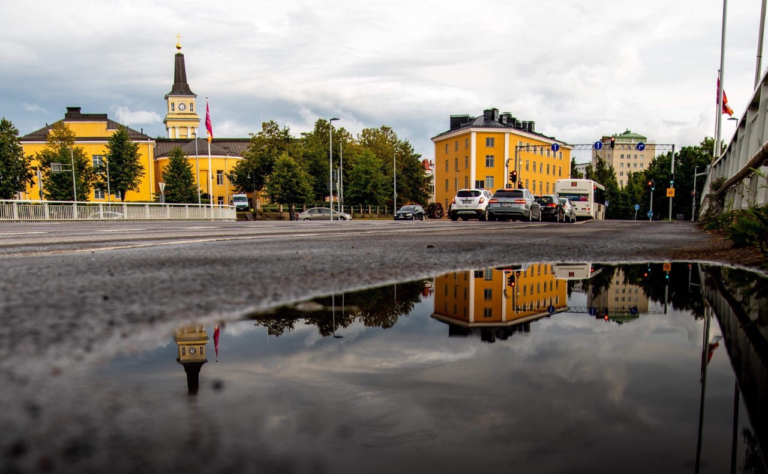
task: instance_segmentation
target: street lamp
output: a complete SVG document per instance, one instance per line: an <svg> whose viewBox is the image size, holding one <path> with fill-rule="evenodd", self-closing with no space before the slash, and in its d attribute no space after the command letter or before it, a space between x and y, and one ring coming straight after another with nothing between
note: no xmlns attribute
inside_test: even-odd
<svg viewBox="0 0 768 474"><path fill-rule="evenodd" d="M257 217L256 201L255 180L255 170L253 173L249 172L248 175L249 180L253 174L253 185L252 198L253 204L254 216Z"/></svg>
<svg viewBox="0 0 768 474"><path fill-rule="evenodd" d="M331 212L330 218L333 222L333 182L332 157L332 132L333 126L331 122L341 120L338 118L330 118L329 121L329 134L330 138L329 159L329 204Z"/></svg>
<svg viewBox="0 0 768 474"><path fill-rule="evenodd" d="M77 200L76 187L75 170L73 153L73 149L72 147L68 147L70 151L71 159L71 163L73 182L74 200L75 208L76 210ZM77 216L74 217L77 218Z"/></svg>

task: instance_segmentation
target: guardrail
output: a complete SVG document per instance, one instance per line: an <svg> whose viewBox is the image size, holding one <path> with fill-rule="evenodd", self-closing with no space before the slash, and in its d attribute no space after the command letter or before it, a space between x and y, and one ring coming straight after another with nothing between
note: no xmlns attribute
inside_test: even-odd
<svg viewBox="0 0 768 474"><path fill-rule="evenodd" d="M60 201L38 201L0 200L0 221L65 221L80 220L84 221L101 220L236 220L236 212L233 206L219 205L175 204L143 203L103 203Z"/></svg>
<svg viewBox="0 0 768 474"><path fill-rule="evenodd" d="M765 118L768 114L768 72L761 79L745 112L739 120L738 127L725 151L711 166L702 195L701 210L705 211L708 205L705 198L710 192L711 183L720 178L727 180L720 188L712 191L717 195L725 194L725 209L743 209L757 205L764 205L768 203L768 182L765 177L768 168L766 164L768 157L765 146L768 141L768 122ZM752 168L761 170L763 176L753 173ZM723 127L727 121L723 120Z"/></svg>

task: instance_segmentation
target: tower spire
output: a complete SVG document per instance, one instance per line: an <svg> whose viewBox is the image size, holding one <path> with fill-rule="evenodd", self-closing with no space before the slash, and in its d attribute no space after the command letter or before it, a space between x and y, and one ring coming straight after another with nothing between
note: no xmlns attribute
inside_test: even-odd
<svg viewBox="0 0 768 474"><path fill-rule="evenodd" d="M177 44L176 47L179 52L181 51L182 45L181 47L180 40L181 36L178 32L176 36L177 40Z"/></svg>

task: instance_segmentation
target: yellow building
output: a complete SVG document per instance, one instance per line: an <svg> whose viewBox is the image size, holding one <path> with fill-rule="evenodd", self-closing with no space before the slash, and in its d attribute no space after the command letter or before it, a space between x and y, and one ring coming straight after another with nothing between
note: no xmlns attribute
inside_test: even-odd
<svg viewBox="0 0 768 474"><path fill-rule="evenodd" d="M597 308L601 310L606 310L610 313L629 313L631 308L636 308L638 313L647 313L649 309L649 300L640 286L632 284L626 282L625 275L623 270L620 266L616 271L609 287L601 292L594 298L590 292L588 296L588 306Z"/></svg>
<svg viewBox="0 0 768 474"><path fill-rule="evenodd" d="M235 191L227 176L242 158L251 138L214 138L209 148L208 140L197 139L200 119L196 102L197 95L192 92L187 81L184 55L180 51L182 46L178 43L174 61L174 81L171 91L165 95L166 115L163 122L166 126L167 138L152 138L139 131L126 127L132 141L139 144L140 161L145 171L137 192L129 191L126 195L126 201L148 202L156 200L160 193L159 183L163 182L163 173L168 163L168 154L178 146L187 156L192 167L195 180L199 180L201 193L210 195L214 204L229 204ZM69 107L62 121L75 134L75 146L83 149L93 165L99 164L106 154L108 140L121 125L102 113L82 113L80 107ZM26 155L33 156L45 148L52 125L46 126L19 139ZM88 200L98 202L115 201L117 196L106 196L106 190L93 189ZM19 198L33 200L40 199L40 183L36 181L35 185L27 189Z"/></svg>
<svg viewBox="0 0 768 474"><path fill-rule="evenodd" d="M199 384L199 376L201 368L207 361L205 347L209 339L204 327L200 326L193 326L177 330L174 336L174 341L177 345L178 351L177 363L181 364L184 368L186 375L189 394L194 395L198 392Z"/></svg>
<svg viewBox="0 0 768 474"><path fill-rule="evenodd" d="M434 287L435 295L435 305L432 317L449 324L467 329L512 327L530 322L550 315L550 305L556 312L567 307L567 281L556 279L551 264L532 264L506 268L456 272L436 278Z"/></svg>
<svg viewBox="0 0 768 474"><path fill-rule="evenodd" d="M486 189L493 192L510 184L510 172L517 171L517 181L534 194L554 193L554 184L559 179L570 178L571 147L563 142L535 132L535 122L521 122L507 113L499 114L498 109L487 109L481 117L462 115L450 116L450 129L432 138L435 148L435 160L434 199L447 209L458 190L468 188ZM558 150L553 152L553 145L557 145Z"/></svg>

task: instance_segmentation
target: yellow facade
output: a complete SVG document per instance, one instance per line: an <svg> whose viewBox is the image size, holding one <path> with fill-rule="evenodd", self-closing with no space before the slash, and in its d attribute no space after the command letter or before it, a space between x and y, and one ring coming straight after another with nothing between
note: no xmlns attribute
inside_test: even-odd
<svg viewBox="0 0 768 474"><path fill-rule="evenodd" d="M499 122L497 109L492 109L489 120L470 122L460 127L432 138L435 148L435 200L447 208L459 190L466 188L482 188L493 192L506 186L509 181L509 172L517 170L518 180L535 195L553 193L556 180L570 178L571 149L566 143ZM552 144L556 144L561 148L556 152L552 151ZM516 147L518 161L515 167Z"/></svg>
<svg viewBox="0 0 768 474"><path fill-rule="evenodd" d="M196 183L199 175L200 189L202 194L208 194L213 197L214 204L230 204L232 196L236 192L234 188L227 177L227 174L231 173L238 162L243 159L240 157L223 157L219 156L211 158L211 166L213 170L212 179L209 180L209 165L207 154L201 155L197 159L192 155L188 155L188 160L192 166L193 173ZM160 157L156 159L156 169L155 173L158 178L158 183L163 181L163 173L169 162L169 157ZM157 185L156 192L160 193L159 185Z"/></svg>
<svg viewBox="0 0 768 474"><path fill-rule="evenodd" d="M490 269L475 271L454 272L435 279L435 303L433 316L445 322L466 327L508 326L550 315L548 308L552 305L556 311L565 308L567 304L567 282L556 278L551 264L534 264L502 269Z"/></svg>

